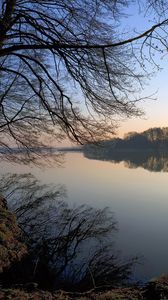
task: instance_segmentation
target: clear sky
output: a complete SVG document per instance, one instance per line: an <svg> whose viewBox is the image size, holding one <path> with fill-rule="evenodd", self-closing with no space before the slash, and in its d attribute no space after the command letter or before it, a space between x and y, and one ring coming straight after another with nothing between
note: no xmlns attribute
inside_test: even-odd
<svg viewBox="0 0 168 300"><path fill-rule="evenodd" d="M157 72L151 79L146 81L146 85L143 91L143 95L146 96L156 94L152 97L157 100L149 100L143 101L140 105L145 112L145 116L142 118L133 118L120 123L120 127L118 130L118 135L121 137L126 133L130 131L135 131L140 132L145 130L151 127L167 127L168 125L168 64L168 56L167 53L164 57L158 56L155 58L163 70ZM155 23L154 17L148 16L144 17L144 13L143 8L141 14L139 12L136 6L132 6L128 11L129 15L127 19L123 19L125 30L126 32L126 28L130 33L132 28L135 28L135 31L140 32L149 28Z"/></svg>
<svg viewBox="0 0 168 300"><path fill-rule="evenodd" d="M168 125L168 63L167 61L168 57L167 57L163 60L165 60L165 65L164 70L160 71L155 77L150 80L148 86L145 87L143 94L149 95L155 93L154 98L156 98L156 100L150 100L150 99L142 102L140 106L144 109L145 113L144 117L140 118L134 118L121 122L121 126L118 130L118 135L122 137L124 133L126 133L130 131L136 131L140 132L145 130L151 127L167 127Z"/></svg>

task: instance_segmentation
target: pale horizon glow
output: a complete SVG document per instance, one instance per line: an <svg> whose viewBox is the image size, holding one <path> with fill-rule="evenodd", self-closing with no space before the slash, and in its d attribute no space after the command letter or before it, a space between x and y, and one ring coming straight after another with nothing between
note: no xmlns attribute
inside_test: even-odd
<svg viewBox="0 0 168 300"><path fill-rule="evenodd" d="M141 107L142 107L145 113L144 117L140 118L136 118L128 119L120 123L120 126L117 133L117 136L122 137L123 137L125 133L132 131L142 132L150 128L159 127L168 127L168 86L167 82L168 74L168 63L165 58L164 62L165 64L164 68L165 69L160 72L153 78L149 82L149 86L144 89L144 93L143 94L147 96L148 95L156 93L157 94L153 97L157 99L155 100L147 100L141 103Z"/></svg>

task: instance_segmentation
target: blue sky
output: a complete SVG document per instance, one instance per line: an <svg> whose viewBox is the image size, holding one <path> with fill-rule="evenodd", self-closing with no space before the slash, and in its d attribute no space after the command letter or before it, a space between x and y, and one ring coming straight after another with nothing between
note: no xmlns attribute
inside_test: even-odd
<svg viewBox="0 0 168 300"><path fill-rule="evenodd" d="M142 95L146 96L154 94L153 98L157 100L149 100L143 101L138 105L145 111L145 115L142 119L137 118L133 118L125 121L120 124L121 125L118 131L118 135L122 137L126 133L130 131L137 131L139 132L147 129L151 127L168 127L168 65L168 55L165 53L161 58L161 55L156 54L155 59L162 69L154 74L152 78L146 81L146 83L142 92ZM147 29L151 27L155 22L154 16L150 15L144 17L144 10L140 15L138 8L135 4L134 6L130 7L128 11L128 17L122 20L123 30L129 34L132 30L133 27L136 33L136 31L140 33Z"/></svg>

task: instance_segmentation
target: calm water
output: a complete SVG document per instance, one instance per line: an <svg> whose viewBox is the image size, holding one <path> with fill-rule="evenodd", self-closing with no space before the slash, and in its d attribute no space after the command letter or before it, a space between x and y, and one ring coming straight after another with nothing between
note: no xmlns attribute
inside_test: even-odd
<svg viewBox="0 0 168 300"><path fill-rule="evenodd" d="M100 208L109 207L114 213L115 219L118 223L118 231L111 237L115 242L115 248L121 251L122 258L128 258L136 255L141 257L141 265L137 265L134 270L134 278L140 280L147 280L153 277L161 275L163 273L168 273L168 259L167 259L168 245L168 172L158 171L152 171L150 159L150 170L139 167L135 168L135 163L134 165L122 162L116 163L112 162L86 158L82 153L66 153L63 166L58 168L55 164L51 168L45 167L40 168L33 166L12 165L6 162L0 163L0 174L2 175L8 172L13 173L25 173L30 172L38 178L42 184L63 184L66 190L66 199L71 206L75 205L86 204L95 208Z"/></svg>

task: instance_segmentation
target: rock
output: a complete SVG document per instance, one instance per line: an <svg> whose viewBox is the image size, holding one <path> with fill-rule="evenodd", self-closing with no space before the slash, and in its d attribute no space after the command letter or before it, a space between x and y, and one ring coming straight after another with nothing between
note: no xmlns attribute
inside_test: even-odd
<svg viewBox="0 0 168 300"><path fill-rule="evenodd" d="M21 260L23 256L27 253L27 249L25 244L21 241L21 231L18 226L16 220L16 218L13 213L10 212L7 207L7 203L5 199L3 199L0 195L0 274L14 263Z"/></svg>
<svg viewBox="0 0 168 300"><path fill-rule="evenodd" d="M155 299L156 300L168 299L168 274L164 274L159 277L154 278L150 280L146 288L146 292L145 295L147 299L151 300Z"/></svg>

